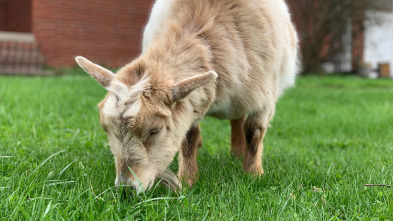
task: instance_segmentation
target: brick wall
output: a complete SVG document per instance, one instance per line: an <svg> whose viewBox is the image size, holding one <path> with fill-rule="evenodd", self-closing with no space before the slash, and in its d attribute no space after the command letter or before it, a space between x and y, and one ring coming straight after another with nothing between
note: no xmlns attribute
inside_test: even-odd
<svg viewBox="0 0 393 221"><path fill-rule="evenodd" d="M4 0L0 0L0 31L4 31L5 27L5 2Z"/></svg>
<svg viewBox="0 0 393 221"><path fill-rule="evenodd" d="M0 31L21 32L31 32L31 16L32 18L31 8L32 0L0 0Z"/></svg>
<svg viewBox="0 0 393 221"><path fill-rule="evenodd" d="M140 54L143 29L147 21L150 10L153 0L75 0L71 1L67 0L33 0L33 32L39 45L40 49L46 60L47 65L57 68L67 66L75 66L74 56L80 55L105 66L114 67L121 66L129 62Z"/></svg>

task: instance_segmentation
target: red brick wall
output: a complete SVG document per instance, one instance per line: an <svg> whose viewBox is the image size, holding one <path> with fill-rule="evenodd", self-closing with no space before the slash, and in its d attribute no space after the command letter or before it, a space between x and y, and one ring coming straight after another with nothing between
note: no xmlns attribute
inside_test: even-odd
<svg viewBox="0 0 393 221"><path fill-rule="evenodd" d="M4 0L0 0L0 31L4 31L5 27L5 2Z"/></svg>
<svg viewBox="0 0 393 221"><path fill-rule="evenodd" d="M75 0L71 1L67 0L33 0L33 32L39 45L40 49L46 60L47 65L57 68L65 66L75 66L74 56L79 55L83 56L93 61L109 67L116 67L124 65L140 54L143 29L147 21L150 10L153 0Z"/></svg>
<svg viewBox="0 0 393 221"><path fill-rule="evenodd" d="M32 12L31 9L32 0L0 0L0 31L21 32L32 32L31 25Z"/></svg>

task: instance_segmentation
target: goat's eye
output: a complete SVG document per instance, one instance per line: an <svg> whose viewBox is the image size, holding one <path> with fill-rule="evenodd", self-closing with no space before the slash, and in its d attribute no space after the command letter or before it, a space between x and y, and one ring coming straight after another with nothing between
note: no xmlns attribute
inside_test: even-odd
<svg viewBox="0 0 393 221"><path fill-rule="evenodd" d="M150 135L148 136L152 136L156 135L161 131L162 127L161 125L161 127L152 129L151 131L150 129Z"/></svg>

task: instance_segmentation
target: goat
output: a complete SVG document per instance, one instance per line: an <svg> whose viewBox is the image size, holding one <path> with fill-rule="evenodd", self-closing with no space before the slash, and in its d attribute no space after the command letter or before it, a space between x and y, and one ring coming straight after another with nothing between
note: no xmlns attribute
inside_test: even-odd
<svg viewBox="0 0 393 221"><path fill-rule="evenodd" d="M150 19L145 29L143 41L143 51L140 56L119 70L116 74L80 56L76 57L77 63L109 92L99 105L101 125L106 132L115 161L117 174L115 184L130 184L139 191L144 191L152 186L156 178L162 178L173 189L181 188L181 180L191 185L196 181L198 174L196 157L200 139L199 121L206 115L231 120L231 152L236 156L243 158L243 170L257 177L264 173L262 166L263 139L270 121L274 115L276 102L285 89L293 85L297 69L297 56L298 44L297 35L290 18L287 6L283 0L157 0L153 8ZM179 151L179 168L177 177L166 169Z"/></svg>

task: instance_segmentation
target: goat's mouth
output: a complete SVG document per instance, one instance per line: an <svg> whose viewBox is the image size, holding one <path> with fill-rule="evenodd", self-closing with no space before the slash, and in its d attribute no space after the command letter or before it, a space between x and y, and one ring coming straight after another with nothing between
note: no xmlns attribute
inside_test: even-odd
<svg viewBox="0 0 393 221"><path fill-rule="evenodd" d="M167 168L162 174L158 177L163 184L165 186L175 192L179 192L182 188L182 187L181 183L176 174L174 174L171 170Z"/></svg>
<svg viewBox="0 0 393 221"><path fill-rule="evenodd" d="M176 174L169 169L167 168L161 175L157 176L158 181L162 183L165 187L177 193L179 193L182 188L182 185ZM138 178L137 181L140 185L136 185L129 179L124 179L120 181L119 182L119 178L117 178L115 184L117 188L122 187L131 187L131 195L135 196L136 195L137 195L141 192L143 192L152 188L154 183L154 181L149 182L145 188L143 188L143 184L141 184ZM128 188L124 188L123 190L128 190L124 192L125 196L129 194Z"/></svg>

